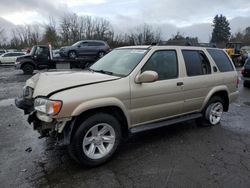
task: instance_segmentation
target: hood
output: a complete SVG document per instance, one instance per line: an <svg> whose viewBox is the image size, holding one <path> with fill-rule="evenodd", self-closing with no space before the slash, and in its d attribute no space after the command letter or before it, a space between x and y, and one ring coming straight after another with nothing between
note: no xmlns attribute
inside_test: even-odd
<svg viewBox="0 0 250 188"><path fill-rule="evenodd" d="M31 58L31 54L24 54L26 55L19 56L18 55L17 60L27 58Z"/></svg>
<svg viewBox="0 0 250 188"><path fill-rule="evenodd" d="M64 50L69 48L73 46L63 46L59 49L62 50Z"/></svg>
<svg viewBox="0 0 250 188"><path fill-rule="evenodd" d="M34 89L33 98L37 97L38 96L47 96L60 91L69 89L86 85L98 83L118 79L119 77L97 73L89 71L74 72L72 71L67 71L63 72L53 72L39 73L35 75L28 80L27 79L26 85Z"/></svg>

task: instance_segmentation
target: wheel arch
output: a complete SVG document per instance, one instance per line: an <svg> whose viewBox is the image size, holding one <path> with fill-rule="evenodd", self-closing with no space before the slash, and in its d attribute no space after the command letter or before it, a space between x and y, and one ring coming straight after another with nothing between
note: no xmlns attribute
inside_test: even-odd
<svg viewBox="0 0 250 188"><path fill-rule="evenodd" d="M75 53L78 57L78 53L76 49L70 49L69 51L68 49L67 56L69 57L70 52L75 52Z"/></svg>
<svg viewBox="0 0 250 188"><path fill-rule="evenodd" d="M36 66L34 62L30 61L26 61L22 63L20 69L22 69L25 65L29 64L33 66L34 70L36 67Z"/></svg>
<svg viewBox="0 0 250 188"><path fill-rule="evenodd" d="M216 87L211 90L206 97L204 101L202 106L202 110L204 109L211 98L215 96L218 96L222 98L224 102L224 109L222 109L226 112L228 111L229 107L229 92L226 86L218 86L220 87Z"/></svg>
<svg viewBox="0 0 250 188"><path fill-rule="evenodd" d="M70 144L72 140L72 138L76 131L84 120L94 114L99 113L107 113L113 115L119 121L121 125L122 133L123 138L127 138L129 134L128 129L130 124L130 120L125 110L125 106L121 104L109 101L104 104L105 103L101 103L97 106L93 106L91 107L88 105L92 102L84 103L80 104L71 115L75 118L69 123L69 125L65 127L64 132L65 137L63 138L67 139L65 141L66 144Z"/></svg>

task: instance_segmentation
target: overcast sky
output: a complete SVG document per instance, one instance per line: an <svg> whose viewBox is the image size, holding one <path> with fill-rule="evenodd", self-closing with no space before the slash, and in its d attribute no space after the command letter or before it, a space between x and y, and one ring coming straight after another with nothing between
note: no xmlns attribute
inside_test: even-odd
<svg viewBox="0 0 250 188"><path fill-rule="evenodd" d="M50 15L51 16L58 18L68 12L73 12L79 15L87 15L103 17L109 20L113 25L117 31L128 31L133 27L143 23L147 23L160 28L164 37L170 37L178 31L186 35L193 36L198 36L201 42L207 42L211 34L213 17L217 14L224 14L228 19L233 32L245 29L248 26L250 26L250 0L211 0L207 1L197 0L118 0L0 0L0 17L12 23L17 24L46 23Z"/></svg>

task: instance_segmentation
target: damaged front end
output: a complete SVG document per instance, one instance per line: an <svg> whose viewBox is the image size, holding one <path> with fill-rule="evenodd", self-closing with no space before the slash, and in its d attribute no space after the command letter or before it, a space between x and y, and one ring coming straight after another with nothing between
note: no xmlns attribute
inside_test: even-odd
<svg viewBox="0 0 250 188"><path fill-rule="evenodd" d="M62 105L62 101L55 100L51 100L45 97L41 97L33 98L34 89L32 88L35 88L35 82L33 82L38 80L36 79L32 79L32 78L26 82L26 86L23 89L23 93L22 97L18 98L15 99L15 103L18 108L23 110L25 115L28 115L28 120L27 118L28 123L33 125L34 130L36 130L40 133L41 137L56 137L58 141L62 144L68 144L69 140L65 140L64 138L69 136L65 135L64 129L67 123L70 124L71 122L71 118L66 118L56 119L52 117L60 112Z"/></svg>

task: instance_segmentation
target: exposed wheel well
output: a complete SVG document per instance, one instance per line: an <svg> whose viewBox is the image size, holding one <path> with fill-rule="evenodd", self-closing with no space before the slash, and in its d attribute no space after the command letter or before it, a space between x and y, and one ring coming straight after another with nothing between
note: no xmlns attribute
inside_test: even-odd
<svg viewBox="0 0 250 188"><path fill-rule="evenodd" d="M84 120L90 116L94 114L102 112L103 113L107 113L112 115L120 122L122 130L121 129L123 138L127 138L128 136L128 123L126 118L123 112L119 107L113 106L106 106L108 107L104 107L92 109L84 112L80 114L80 115L76 117L75 122L73 126L74 126L71 134L71 138L75 133L76 131Z"/></svg>
<svg viewBox="0 0 250 188"><path fill-rule="evenodd" d="M224 109L223 109L226 113L228 111L229 107L229 99L227 91L217 91L219 92L215 92L210 98L215 97L213 96L217 96L221 97L221 98L224 102L223 107L224 105Z"/></svg>

